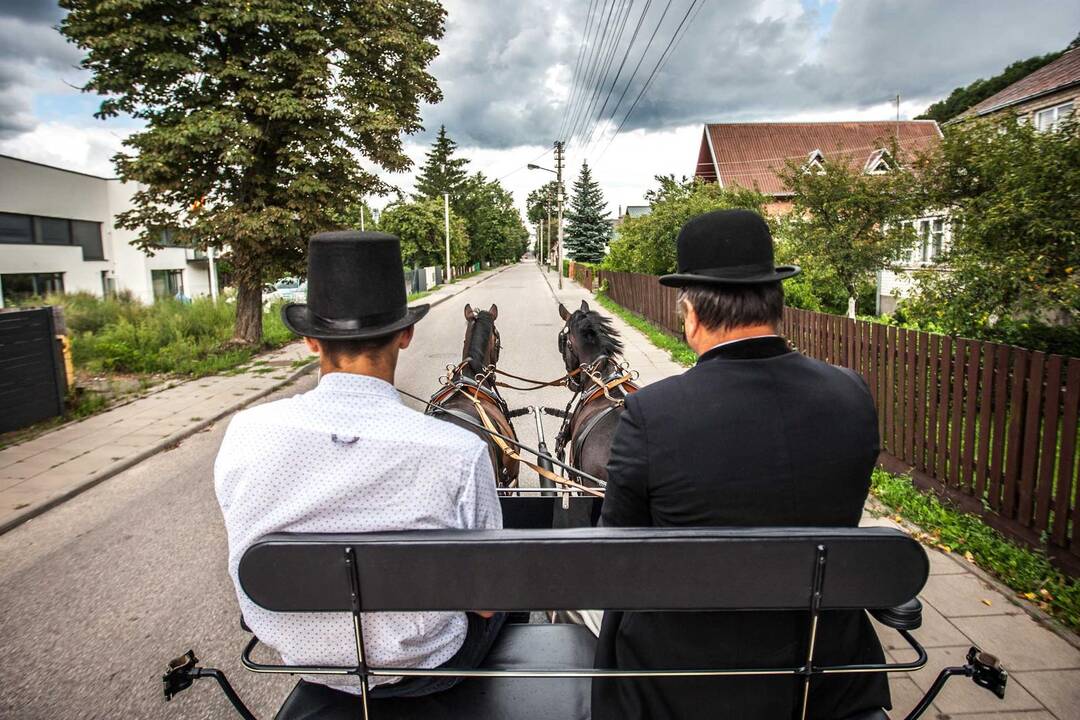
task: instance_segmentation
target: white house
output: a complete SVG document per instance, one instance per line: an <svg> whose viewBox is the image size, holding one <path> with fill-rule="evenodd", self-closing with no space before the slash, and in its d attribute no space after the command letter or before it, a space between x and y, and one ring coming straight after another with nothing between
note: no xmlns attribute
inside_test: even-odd
<svg viewBox="0 0 1080 720"><path fill-rule="evenodd" d="M210 294L212 267L204 253L178 247L164 247L148 255L131 244L137 233L115 228L115 216L132 207L131 199L138 186L115 179L95 176L0 155L0 305L45 293L86 291L99 296L126 289L145 302L182 293L190 298Z"/></svg>

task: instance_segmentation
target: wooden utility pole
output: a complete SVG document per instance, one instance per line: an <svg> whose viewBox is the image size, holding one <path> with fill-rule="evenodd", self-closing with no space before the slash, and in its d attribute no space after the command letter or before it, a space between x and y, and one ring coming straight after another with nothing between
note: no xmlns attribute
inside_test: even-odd
<svg viewBox="0 0 1080 720"><path fill-rule="evenodd" d="M562 141L555 141L554 148L556 167L557 182L558 218L557 264L558 284L559 289L562 289L563 243L563 211L564 207L563 188L563 170L564 164L563 145Z"/></svg>

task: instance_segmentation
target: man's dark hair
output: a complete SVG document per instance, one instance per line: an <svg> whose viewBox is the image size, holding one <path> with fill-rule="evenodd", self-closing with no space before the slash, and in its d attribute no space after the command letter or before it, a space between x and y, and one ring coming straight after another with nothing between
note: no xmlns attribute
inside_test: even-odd
<svg viewBox="0 0 1080 720"><path fill-rule="evenodd" d="M680 288L678 295L678 308L682 313L684 299L694 309L700 322L709 330L729 330L740 327L759 325L766 325L779 329L783 318L784 300L783 288L780 282L762 284L741 285L691 285Z"/></svg>
<svg viewBox="0 0 1080 720"><path fill-rule="evenodd" d="M359 356L376 354L386 348L398 337L398 333L393 333L389 335L371 339L319 339L322 355L334 366L341 366L346 362Z"/></svg>

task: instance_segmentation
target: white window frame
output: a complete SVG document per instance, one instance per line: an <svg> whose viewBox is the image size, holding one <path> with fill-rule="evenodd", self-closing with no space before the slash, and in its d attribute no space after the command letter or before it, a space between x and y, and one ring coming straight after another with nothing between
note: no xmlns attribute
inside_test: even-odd
<svg viewBox="0 0 1080 720"><path fill-rule="evenodd" d="M1035 129L1040 132L1055 131L1063 121L1075 112L1075 107L1073 99L1065 102L1049 107L1038 110L1033 113L1033 120ZM1042 123L1042 118L1049 115L1052 117L1048 124L1044 127ZM1067 108L1066 112L1061 111Z"/></svg>

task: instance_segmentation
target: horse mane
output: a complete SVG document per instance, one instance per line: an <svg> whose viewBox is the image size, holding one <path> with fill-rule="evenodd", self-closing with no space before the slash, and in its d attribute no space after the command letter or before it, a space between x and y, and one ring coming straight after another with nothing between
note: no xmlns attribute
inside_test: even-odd
<svg viewBox="0 0 1080 720"><path fill-rule="evenodd" d="M609 356L622 355L624 347L618 331L614 327L610 319L593 310L586 311L578 310L573 313L572 322L572 328L589 346L597 348L600 353Z"/></svg>
<svg viewBox="0 0 1080 720"><path fill-rule="evenodd" d="M490 339L494 329L494 320L488 311L478 311L474 320L470 340L466 352L466 357L474 372L480 372L486 364L486 354Z"/></svg>

